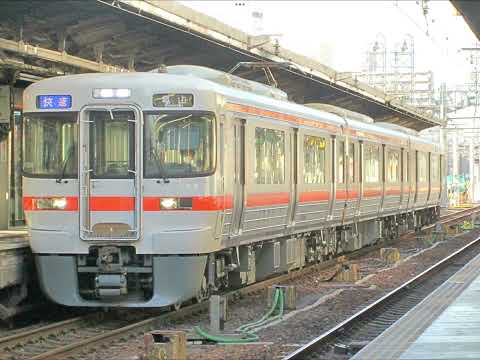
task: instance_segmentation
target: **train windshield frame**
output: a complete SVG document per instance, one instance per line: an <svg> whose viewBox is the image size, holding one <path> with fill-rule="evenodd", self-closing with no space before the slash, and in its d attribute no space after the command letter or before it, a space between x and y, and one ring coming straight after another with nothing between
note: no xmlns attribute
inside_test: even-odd
<svg viewBox="0 0 480 360"><path fill-rule="evenodd" d="M214 112L202 111L191 111L178 110L170 111L144 112L144 178L186 178L208 176L215 172L216 162L216 118Z"/></svg>
<svg viewBox="0 0 480 360"><path fill-rule="evenodd" d="M23 141L24 150L23 169L23 175L29 177L56 178L60 177L73 179L78 177L78 140L79 134L78 119L78 112L41 112L36 113L25 113L24 118Z"/></svg>

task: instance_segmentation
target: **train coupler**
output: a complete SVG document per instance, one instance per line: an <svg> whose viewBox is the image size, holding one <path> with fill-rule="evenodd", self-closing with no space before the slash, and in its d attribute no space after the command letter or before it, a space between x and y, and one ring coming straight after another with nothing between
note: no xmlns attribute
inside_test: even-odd
<svg viewBox="0 0 480 360"><path fill-rule="evenodd" d="M127 286L127 279L125 274L97 274L95 278L95 288L96 294L100 297L106 297L126 295L128 293Z"/></svg>

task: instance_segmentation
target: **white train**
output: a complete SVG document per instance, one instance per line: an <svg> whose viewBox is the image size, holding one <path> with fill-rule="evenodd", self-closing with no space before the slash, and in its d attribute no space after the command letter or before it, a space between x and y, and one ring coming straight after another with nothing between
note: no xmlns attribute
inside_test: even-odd
<svg viewBox="0 0 480 360"><path fill-rule="evenodd" d="M422 139L403 128L389 124L374 124L368 117L318 104L306 106L289 102L283 91L210 69L192 66L171 66L164 72L108 74L85 74L47 79L29 86L24 93L24 204L40 281L44 292L55 302L71 306L99 306L152 307L178 305L190 298L204 299L212 289L249 284L276 273L287 271L392 237L409 226L421 226L434 220L438 214L444 160L438 146Z"/></svg>

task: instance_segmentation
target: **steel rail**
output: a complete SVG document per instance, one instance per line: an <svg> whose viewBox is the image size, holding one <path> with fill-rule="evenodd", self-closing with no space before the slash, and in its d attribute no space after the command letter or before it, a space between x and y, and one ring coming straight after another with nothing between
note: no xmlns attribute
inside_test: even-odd
<svg viewBox="0 0 480 360"><path fill-rule="evenodd" d="M375 312L379 308L389 301L398 296L402 296L401 293L413 285L420 283L426 278L433 275L442 267L452 262L460 255L464 253L472 247L480 243L480 236L471 242L440 261L413 278L396 288L379 299L353 315L300 348L283 358L283 360L305 359L305 357L313 353L319 348L326 345L343 333L345 328L349 328L366 317L370 314Z"/></svg>
<svg viewBox="0 0 480 360"><path fill-rule="evenodd" d="M208 302L203 302L190 305L171 312L147 319L116 329L107 332L100 335L96 336L63 346L30 358L33 360L39 360L62 359L80 351L87 351L92 348L97 346L102 343L114 341L119 338L123 338L132 332L140 332L152 330L162 322L177 320L199 313L204 312L208 310ZM295 271L294 273L284 274L280 276L265 280L224 294L228 301L231 301L238 296L251 294L264 289L269 286L300 276L300 271Z"/></svg>
<svg viewBox="0 0 480 360"><path fill-rule="evenodd" d="M68 330L77 328L80 324L94 319L97 314L88 314L90 315L81 316L65 320L40 327L16 334L0 338L0 349L4 351L21 345L21 344L33 341L37 339L47 337Z"/></svg>
<svg viewBox="0 0 480 360"><path fill-rule="evenodd" d="M454 213L448 214L443 215L445 216L441 216L437 222L433 224L423 227L422 230L428 230L434 228L436 225L441 224L446 224L466 217L474 214L475 213L480 212L480 205L470 208L464 209Z"/></svg>
<svg viewBox="0 0 480 360"><path fill-rule="evenodd" d="M117 339L126 337L128 333L135 332L139 333L151 330L163 322L184 318L194 314L204 312L208 310L208 302L203 302L184 307L179 310L136 322L120 328L115 329L93 337L85 339L59 347L30 358L32 360L39 360L62 359L76 353L94 348L101 344L114 341ZM228 292L224 294L228 301L232 301L238 296L251 294L262 290L270 286L300 277L314 271L326 269L337 263L337 259L335 258L324 262L310 266L258 282L245 287ZM346 258L353 259L380 248L381 244L361 249L350 254L345 254Z"/></svg>
<svg viewBox="0 0 480 360"><path fill-rule="evenodd" d="M44 326L6 337L0 338L0 350L6 350L20 346L27 343L37 341L59 333L77 329L85 322L90 320L95 321L95 317L98 313L73 318ZM115 335L136 327L146 326L153 323L184 317L200 311L206 311L208 307L208 303L204 303L196 304L185 307L176 312L164 314L132 324L123 327L103 334L98 337L94 337L70 344L60 349L64 351L72 351L76 348L89 344L93 341L107 340L110 335ZM332 259L327 261L284 274L235 290L229 292L225 294L230 301L241 295L248 295L259 291L269 286L297 278L311 272L328 268L335 264L338 259ZM378 246L361 249L353 253L344 255L348 258L352 259L363 255L368 252L376 250ZM56 349L49 352L38 355L32 359L47 359L53 356L57 353Z"/></svg>
<svg viewBox="0 0 480 360"><path fill-rule="evenodd" d="M138 332L143 329L148 330L154 329L155 325L163 321L176 319L188 316L193 313L206 311L208 307L207 303L201 303L188 306L176 312L166 314L153 318L144 320L100 335L92 338L83 340L77 343L70 344L62 348L58 348L33 358L31 360L42 360L53 359L70 355L77 352L80 348L84 351L97 346L100 343L116 340L114 338L125 337L127 332ZM246 295L263 289L271 285L286 281L304 275L308 272L324 269L329 267L336 263L338 259L334 259L285 274L236 290L230 292L226 294L227 299L230 300L241 294ZM480 206L453 214L448 214L443 217L444 221L449 222L470 215L470 213L480 211ZM346 254L347 258L352 259L380 248L382 244L360 249L354 253ZM435 266L440 266L479 241L480 237L475 240L448 257L439 262ZM404 284L405 288L427 275L434 268L432 267L417 276L413 279ZM397 292L401 291L401 288L397 288L369 307L373 308L376 303L378 305ZM338 329L341 329L346 323L338 325ZM451 215L458 215L452 219Z"/></svg>
<svg viewBox="0 0 480 360"><path fill-rule="evenodd" d="M37 355L32 358L37 360L44 359L49 359L74 353L85 349L94 347L101 343L114 340L117 337L123 336L126 332L152 328L157 324L165 321L179 319L200 312L206 311L208 307L207 302L190 305L183 308L176 312L171 312L147 319L142 320L113 330L108 331L100 335L94 336ZM14 347L66 331L73 330L80 327L85 322L95 319L98 314L90 314L88 315L69 319L10 336L0 338L0 349L7 350ZM312 272L327 269L336 264L338 259L334 258L317 264L310 265L298 270L287 273L235 290L229 292L225 294L229 301L240 295L248 295L259 291L269 286L297 278ZM473 208L462 210L452 214L444 214L437 223L446 223L454 221L470 215L475 212L480 212L480 205ZM379 242L378 244L360 249L351 253L342 254L346 259L351 260L380 249L384 244ZM411 232L405 232L403 236ZM428 229L433 226L423 228Z"/></svg>

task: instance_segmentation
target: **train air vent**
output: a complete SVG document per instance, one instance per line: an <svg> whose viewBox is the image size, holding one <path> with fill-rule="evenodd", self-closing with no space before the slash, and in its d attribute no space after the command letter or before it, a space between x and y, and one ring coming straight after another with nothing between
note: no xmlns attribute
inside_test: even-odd
<svg viewBox="0 0 480 360"><path fill-rule="evenodd" d="M176 65L167 67L167 73L171 74L191 76L207 80L226 86L237 89L254 93L258 95L266 96L280 100L288 101L288 97L286 93L276 88L270 86L246 79L224 72L200 66L186 65Z"/></svg>
<svg viewBox="0 0 480 360"><path fill-rule="evenodd" d="M303 105L305 106L330 113L349 119L359 121L366 123L374 123L374 120L370 117L366 115L352 111L339 107L333 105L321 103L308 103Z"/></svg>

